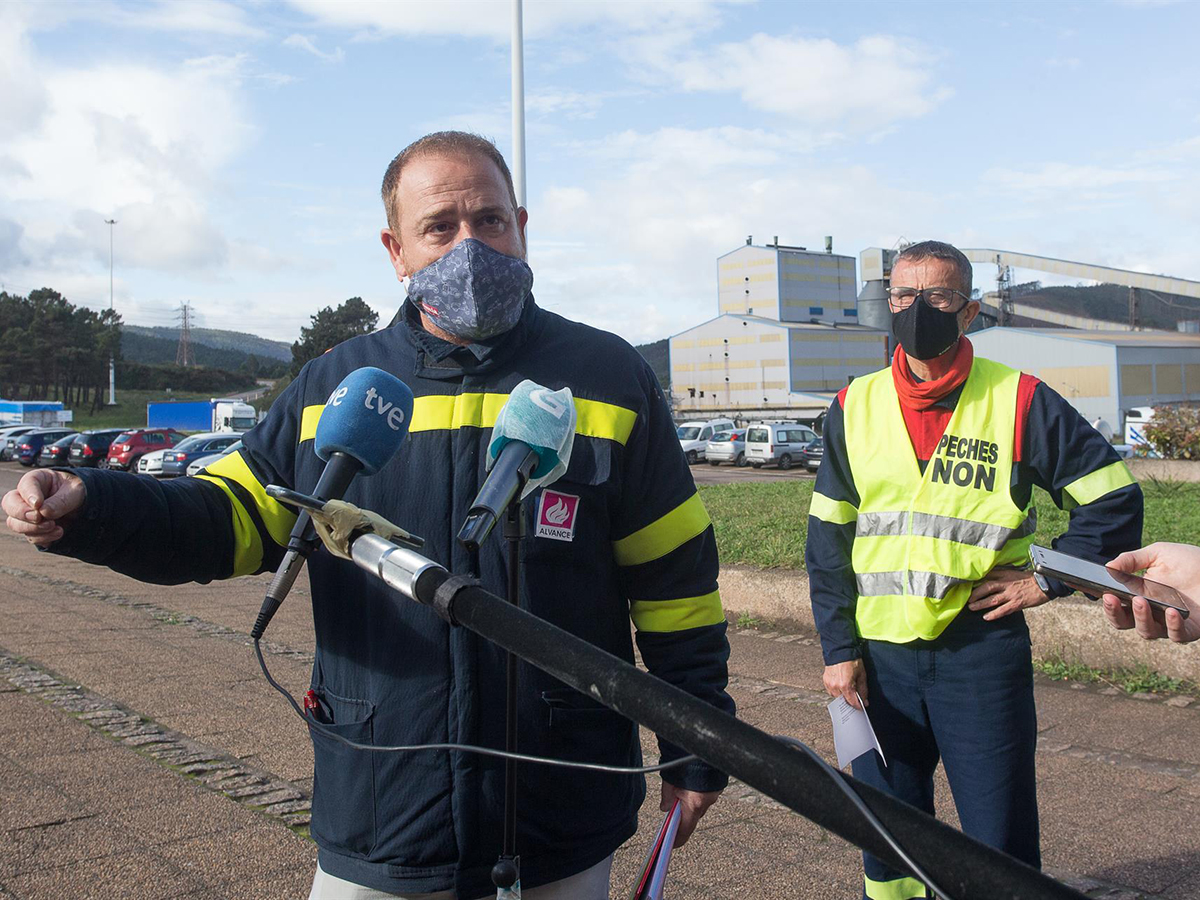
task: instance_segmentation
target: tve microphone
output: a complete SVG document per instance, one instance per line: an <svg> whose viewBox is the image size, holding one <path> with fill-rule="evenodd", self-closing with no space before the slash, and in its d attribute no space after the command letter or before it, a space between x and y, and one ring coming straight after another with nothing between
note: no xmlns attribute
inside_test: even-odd
<svg viewBox="0 0 1200 900"><path fill-rule="evenodd" d="M414 400L411 390L393 375L375 367L364 367L351 372L331 394L322 411L315 436L315 453L327 464L311 494L321 500L340 499L357 473L373 475L395 455L408 431ZM302 511L291 532L286 554L268 590L251 636L258 639L290 590L307 556L315 546L309 513Z"/></svg>
<svg viewBox="0 0 1200 900"><path fill-rule="evenodd" d="M470 551L475 551L489 535L499 518L520 492L522 498L539 486L556 480L567 469L575 437L576 413L570 388L552 391L526 379L514 389L498 416L488 450L489 475L474 502L458 535L459 542Z"/></svg>

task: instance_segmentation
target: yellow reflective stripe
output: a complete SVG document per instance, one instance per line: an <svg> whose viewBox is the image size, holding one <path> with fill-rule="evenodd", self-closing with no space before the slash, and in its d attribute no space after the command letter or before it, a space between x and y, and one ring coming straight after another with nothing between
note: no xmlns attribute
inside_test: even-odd
<svg viewBox="0 0 1200 900"><path fill-rule="evenodd" d="M691 539L704 532L711 520L697 492L680 505L655 521L633 533L613 543L614 555L618 564L622 566L638 565L663 557Z"/></svg>
<svg viewBox="0 0 1200 900"><path fill-rule="evenodd" d="M458 429L463 427L492 428L509 395L497 393L467 393L455 395L429 395L415 398L409 433ZM626 408L600 401L574 398L577 419L576 433L580 435L612 440L622 445L626 444L637 418L637 413ZM306 406L302 411L299 441L314 439L324 405Z"/></svg>
<svg viewBox="0 0 1200 900"><path fill-rule="evenodd" d="M258 530L251 517L230 487L219 478L200 474L199 478L216 484L229 498L233 516L234 553L233 576L238 576L254 574L260 568L263 557L263 548Z"/></svg>
<svg viewBox="0 0 1200 900"><path fill-rule="evenodd" d="M435 430L451 430L463 427L492 428L501 409L508 398L507 394L487 393L466 393L455 395L429 395L415 398L410 430L414 433Z"/></svg>
<svg viewBox="0 0 1200 900"><path fill-rule="evenodd" d="M915 879L907 877L886 881L876 881L864 876L866 897L872 900L924 900L927 895L926 887L923 883Z"/></svg>
<svg viewBox="0 0 1200 900"><path fill-rule="evenodd" d="M858 512L854 506L846 501L837 501L814 490L810 505L810 515L831 524L842 525L855 522Z"/></svg>
<svg viewBox="0 0 1200 900"><path fill-rule="evenodd" d="M725 620L719 590L705 595L668 600L635 600L630 602L630 616L637 630L648 632L673 632L721 623Z"/></svg>
<svg viewBox="0 0 1200 900"><path fill-rule="evenodd" d="M308 406L302 409L299 443L315 438L318 423L321 415L324 408L323 404Z"/></svg>
<svg viewBox="0 0 1200 900"><path fill-rule="evenodd" d="M606 402L575 398L574 403L577 413L576 434L612 440L620 444L625 445L637 419L637 412Z"/></svg>
<svg viewBox="0 0 1200 900"><path fill-rule="evenodd" d="M204 471L207 475L227 477L241 485L252 497L258 512L272 539L281 546L287 546L291 530L298 516L288 508L266 494L265 488L254 474L239 451L227 455L211 465L206 466ZM219 478L208 478L208 480L221 483Z"/></svg>
<svg viewBox="0 0 1200 900"><path fill-rule="evenodd" d="M1080 505L1086 505L1120 488L1136 483L1124 461L1118 461L1081 477L1064 488L1064 492L1068 494Z"/></svg>

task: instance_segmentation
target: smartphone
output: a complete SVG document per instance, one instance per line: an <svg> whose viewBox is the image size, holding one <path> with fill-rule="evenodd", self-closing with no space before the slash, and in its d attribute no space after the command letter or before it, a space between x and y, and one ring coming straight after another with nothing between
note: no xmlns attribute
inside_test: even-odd
<svg viewBox="0 0 1200 900"><path fill-rule="evenodd" d="M1091 562L1050 549L1034 545L1030 549L1031 558L1035 572L1060 581L1094 599L1105 593L1110 593L1129 604L1134 595L1143 596L1152 606L1163 610L1174 609L1184 618L1188 618L1189 610L1182 595L1172 587L1132 574L1124 573L1103 565Z"/></svg>

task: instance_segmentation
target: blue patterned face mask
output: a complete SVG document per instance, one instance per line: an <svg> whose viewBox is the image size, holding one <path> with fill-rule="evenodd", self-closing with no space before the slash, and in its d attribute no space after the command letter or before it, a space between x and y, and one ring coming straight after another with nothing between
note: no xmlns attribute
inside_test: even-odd
<svg viewBox="0 0 1200 900"><path fill-rule="evenodd" d="M408 287L408 296L440 329L459 338L473 342L487 339L511 330L520 318L525 300L530 293L533 281L533 272L523 260L500 253L478 239L466 238L439 260L414 273Z"/></svg>

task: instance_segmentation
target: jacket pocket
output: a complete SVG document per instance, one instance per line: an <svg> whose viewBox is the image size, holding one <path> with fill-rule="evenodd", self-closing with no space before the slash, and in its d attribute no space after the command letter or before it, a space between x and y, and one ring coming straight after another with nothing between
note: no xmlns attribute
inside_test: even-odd
<svg viewBox="0 0 1200 900"><path fill-rule="evenodd" d="M374 752L353 748L320 731L310 730L314 747L313 813L310 831L319 844L341 853L359 856L368 856L376 844L376 814L374 780ZM373 744L374 705L364 700L341 697L322 688L313 688L318 704L314 718L327 732L357 743Z"/></svg>
<svg viewBox="0 0 1200 900"><path fill-rule="evenodd" d="M575 839L586 839L609 833L635 814L644 796L644 778L639 775L610 773L576 769L553 769L537 774L543 782L541 795L547 817ZM636 727L633 722L572 688L545 690L541 695L547 713L547 756L565 760L620 766L638 765L641 759ZM553 782L554 790L546 789Z"/></svg>

